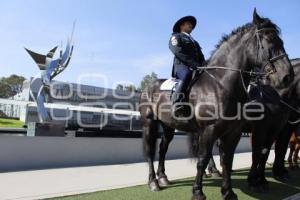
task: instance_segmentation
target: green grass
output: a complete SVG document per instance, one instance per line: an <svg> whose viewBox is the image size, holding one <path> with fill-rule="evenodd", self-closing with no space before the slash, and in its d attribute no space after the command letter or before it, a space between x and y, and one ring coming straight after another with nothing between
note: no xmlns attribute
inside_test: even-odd
<svg viewBox="0 0 300 200"><path fill-rule="evenodd" d="M186 179L173 181L171 185L163 189L162 191L154 193L149 191L147 185L111 190L79 195L59 198L53 198L56 200L122 200L184 200L191 199L191 195L192 187L194 181L192 178ZM232 182L234 189L240 200L253 200L257 199L262 200L280 200L286 197L290 196L294 194L300 193L300 170L296 171L291 171L291 180L287 183L278 182L272 178L267 178L270 182L270 191L264 194L252 192L248 188L246 179L248 174L248 169L243 170L238 170L234 172L232 178ZM221 199L220 189L221 181L223 181L219 178L206 178L204 181L204 191L206 195L208 200ZM271 177L271 170L267 169L266 173L267 177ZM98 181L104 181L103 179Z"/></svg>
<svg viewBox="0 0 300 200"><path fill-rule="evenodd" d="M0 127L3 128L22 128L24 124L23 122L19 121L20 120L10 119L0 118Z"/></svg>

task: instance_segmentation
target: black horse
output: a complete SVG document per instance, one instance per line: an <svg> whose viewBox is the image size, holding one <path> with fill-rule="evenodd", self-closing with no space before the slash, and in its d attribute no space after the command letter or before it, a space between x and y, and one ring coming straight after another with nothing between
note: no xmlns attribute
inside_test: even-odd
<svg viewBox="0 0 300 200"><path fill-rule="evenodd" d="M271 146L275 141L275 160L273 166L273 174L276 179L284 181L288 180L288 171L284 165L284 159L292 132L299 128L300 121L298 113L294 111L289 107L283 104L279 101L275 101L274 100L268 103L264 103L265 107L265 115L264 119L250 123L247 123L243 130L245 132L252 132L252 151L253 149L252 158L252 165L248 177L248 183L251 189L258 192L264 192L268 190L268 182L265 177L265 167ZM300 59L292 59L291 62L294 69L295 77L293 83L288 87L284 93L283 98L290 106L296 109L300 106ZM209 163L210 172L216 173L218 176L218 171L212 157ZM287 122L289 118L291 122Z"/></svg>
<svg viewBox="0 0 300 200"><path fill-rule="evenodd" d="M171 112L170 92L164 91L160 91L160 86L164 80L157 80L144 91L141 94L139 109L143 123L144 135L143 133L144 149L144 153L149 165L149 186L152 191L158 191L160 188L159 184L169 184L165 171L164 163L167 150L175 129L191 133L191 147L198 158L196 179L193 188L193 198L198 200L206 198L203 192L202 178L206 167L212 155L212 150L214 142L219 138L222 151L223 171L223 181L221 191L224 199L237 199L237 195L233 192L231 182L231 175L232 163L235 149L241 134L241 129L244 124L243 116L239 116L240 106L244 106L248 99L248 96L246 88L250 80L250 75L254 74L249 72L258 69L263 73L269 81L270 85L277 89L282 89L288 86L293 78L292 67L284 48L283 43L279 36L279 32L278 27L267 18L261 18L254 10L253 21L233 31L230 35L223 38L209 61L208 66L201 75L198 75L196 81L193 82L188 100L188 106L190 110L190 116L184 118L176 116ZM156 149L156 140L158 136L157 128L160 123L164 130L159 152L159 164L157 174L155 172L153 163Z"/></svg>
<svg viewBox="0 0 300 200"><path fill-rule="evenodd" d="M289 142L292 132L296 130L297 128L299 131L300 118L300 114L295 111L291 110L290 112L289 121L280 132L275 139L275 159L273 165L273 169L272 169L274 177L280 180L286 181L289 177L289 175L288 171L285 167L284 163L285 161L285 157L288 147ZM292 100L291 105L298 110L299 110L300 104L300 81L299 83L300 77L300 58L291 60L291 62L294 68L295 74L295 78L293 86Z"/></svg>
<svg viewBox="0 0 300 200"><path fill-rule="evenodd" d="M269 103L264 103L265 107L265 115L264 119L247 124L243 129L244 132L252 132L252 151L253 149L252 158L252 165L248 177L248 183L251 189L258 192L263 192L268 190L268 182L265 177L264 170L265 172L265 167L271 146L275 141L275 160L273 166L273 174L276 179L286 181L288 178L288 171L284 165L284 159L292 132L299 128L300 121L298 113L294 111L289 107L283 104L279 101L273 101ZM285 95L283 95L283 99L292 107L296 109L300 106L300 59L292 59L291 62L294 70L295 76L293 83L286 89ZM212 157L209 163L210 171L218 173L218 171ZM289 118L291 122L287 122Z"/></svg>
<svg viewBox="0 0 300 200"><path fill-rule="evenodd" d="M296 60L291 60L294 70L295 76L294 80L286 90L285 95L283 95L281 101L274 104L265 104L265 116L263 120L252 123L252 164L251 169L248 176L248 183L250 187L256 191L264 191L268 190L268 182L265 177L265 168L271 146L276 140L276 157L273 169L274 174L277 178L282 179L286 176L286 171L284 167L284 157L286 150L282 150L282 145L288 145L288 139L287 144L283 144L286 136L290 137L293 127L292 125L288 123L288 119L292 119L299 113L295 113L292 108L297 108L297 106L300 106L299 102L300 100L300 62ZM283 155L283 162L279 162L279 155L281 159Z"/></svg>

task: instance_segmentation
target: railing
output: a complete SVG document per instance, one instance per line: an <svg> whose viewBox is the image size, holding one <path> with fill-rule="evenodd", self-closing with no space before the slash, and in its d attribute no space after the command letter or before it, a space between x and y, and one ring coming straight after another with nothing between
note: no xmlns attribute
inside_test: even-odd
<svg viewBox="0 0 300 200"><path fill-rule="evenodd" d="M45 103L45 107L49 109L58 109L65 110L69 112L75 111L80 112L101 113L101 121L104 114L119 115L123 115L128 116L129 124L129 130L132 130L133 119L134 117L138 118L141 114L137 111L131 110L113 109L107 108L103 108L88 106L72 105L68 104L50 103ZM15 110L14 106L18 106L18 111L20 114L20 108L25 105L26 109L30 107L36 108L37 106L36 102L29 101L25 101L6 99L1 99L0 97L0 105L4 105L4 106L6 110L8 105L9 106L11 110ZM99 128L102 129L102 127ZM1 111L1 106L0 109Z"/></svg>
<svg viewBox="0 0 300 200"><path fill-rule="evenodd" d="M88 106L78 106L66 104L50 103L45 103L45 107L47 108L66 109L76 111L95 112L105 113L112 114L128 115L135 116L140 116L140 113L137 111L126 110L118 109L101 108ZM0 97L0 104L13 105L26 106L33 107L37 107L37 104L34 102L28 101L24 101L5 99L1 99Z"/></svg>

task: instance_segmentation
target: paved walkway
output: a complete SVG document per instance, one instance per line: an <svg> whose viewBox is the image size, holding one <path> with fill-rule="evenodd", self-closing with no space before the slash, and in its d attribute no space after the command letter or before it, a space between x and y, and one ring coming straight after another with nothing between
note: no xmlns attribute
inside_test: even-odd
<svg viewBox="0 0 300 200"><path fill-rule="evenodd" d="M137 163L135 164L101 166L87 167L69 168L31 171L27 171L7 173L0 173L0 199L9 200L7 199L29 200L63 196L90 192L113 189L144 184L147 182L147 165L144 163ZM182 159L180 160L171 160L166 162L166 172L171 180L195 176L196 173L195 162L188 159ZM251 153L242 153L240 154L236 154L235 157L233 169L249 167L251 163ZM274 156L274 152L272 152L268 160L273 160ZM219 157L215 155L216 164L219 164Z"/></svg>

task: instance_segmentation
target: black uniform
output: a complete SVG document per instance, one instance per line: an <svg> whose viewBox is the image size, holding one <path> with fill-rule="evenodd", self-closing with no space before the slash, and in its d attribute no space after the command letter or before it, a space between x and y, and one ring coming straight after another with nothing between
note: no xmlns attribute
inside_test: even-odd
<svg viewBox="0 0 300 200"><path fill-rule="evenodd" d="M193 39L188 35L184 33L173 33L171 38L170 39L169 43L169 47L172 52L174 55L174 59L172 73L172 77L175 77L181 80L186 81L187 75L188 77L191 72L191 70L203 65L205 59L200 46L197 41Z"/></svg>

